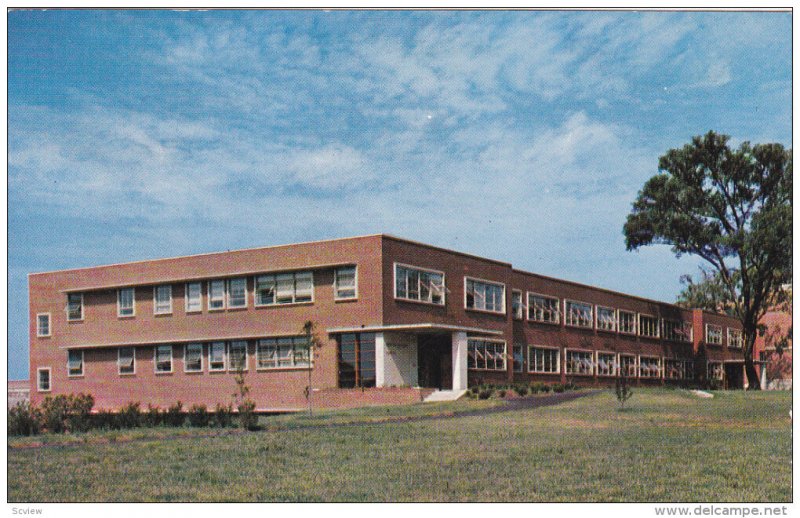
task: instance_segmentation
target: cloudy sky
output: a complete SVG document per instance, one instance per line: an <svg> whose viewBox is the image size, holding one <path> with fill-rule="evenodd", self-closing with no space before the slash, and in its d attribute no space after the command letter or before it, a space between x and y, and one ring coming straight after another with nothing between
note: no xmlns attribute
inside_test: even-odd
<svg viewBox="0 0 800 518"><path fill-rule="evenodd" d="M510 262L519 268L671 302L680 290L679 275L696 270L696 260L674 258L666 247L626 253L621 227L640 186L657 171L658 156L712 129L740 141L791 143L791 18L789 13L542 12L239 12L13 11L8 14L8 159L9 377L27 378L27 273L222 250L383 232Z"/></svg>

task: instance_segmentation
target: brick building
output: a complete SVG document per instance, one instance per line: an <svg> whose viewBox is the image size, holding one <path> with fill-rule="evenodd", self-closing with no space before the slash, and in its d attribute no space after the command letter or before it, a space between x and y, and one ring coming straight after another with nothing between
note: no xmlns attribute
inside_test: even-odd
<svg viewBox="0 0 800 518"><path fill-rule="evenodd" d="M435 389L459 391L479 382L572 382L588 385L609 384L621 370L638 384L688 383L717 378L733 388L742 386L741 331L736 319L516 270L510 264L384 235L367 236L33 274L29 275L31 400L36 403L49 394L88 392L95 397L97 408L116 408L132 401L165 406L180 400L184 405L230 403L236 370L243 369L258 411L303 409L310 368L314 399L317 406L349 406L417 401ZM311 320L323 345L311 354L301 330Z"/></svg>

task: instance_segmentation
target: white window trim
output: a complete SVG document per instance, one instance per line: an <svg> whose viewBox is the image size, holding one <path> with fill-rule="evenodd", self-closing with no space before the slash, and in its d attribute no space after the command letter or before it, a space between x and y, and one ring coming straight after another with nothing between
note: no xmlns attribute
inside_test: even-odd
<svg viewBox="0 0 800 518"><path fill-rule="evenodd" d="M154 315L167 315L172 314L173 305L172 286L171 284L161 284L153 287L153 311ZM169 309L166 311L158 311L158 304L157 297L158 289L165 286L169 288Z"/></svg>
<svg viewBox="0 0 800 518"><path fill-rule="evenodd" d="M225 341L216 341L208 343L208 372L227 372L227 347ZM212 368L212 352L214 343L218 344L222 344L223 353L222 356L223 360L223 364L222 368Z"/></svg>
<svg viewBox="0 0 800 518"><path fill-rule="evenodd" d="M617 333L630 336L637 336L639 331L639 322L638 313L634 311L617 308ZM633 323L635 328L632 332L630 331L622 331L622 328L620 324L620 316L624 313L633 316Z"/></svg>
<svg viewBox="0 0 800 518"><path fill-rule="evenodd" d="M195 342L191 343L184 344L183 367L184 373L200 373L204 372L204 346L202 343ZM200 366L199 370L191 370L187 369L187 356L188 350L190 346L200 346Z"/></svg>
<svg viewBox="0 0 800 518"><path fill-rule="evenodd" d="M707 368L706 377L708 380L712 380L723 381L725 377L724 361L718 360L720 361L711 360L707 360ZM711 374L711 364L719 364L721 367L721 372L722 376L720 378L712 377Z"/></svg>
<svg viewBox="0 0 800 518"><path fill-rule="evenodd" d="M723 326L712 324L707 323L705 326L705 343L709 345L722 346L724 341ZM719 328L719 342L713 342L709 340L709 328Z"/></svg>
<svg viewBox="0 0 800 518"><path fill-rule="evenodd" d="M464 309L468 311L473 311L491 314L495 314L506 315L506 302L507 292L505 283L467 276L464 276L464 281L463 285L464 291ZM503 288L502 305L502 310L500 311L475 308L471 308L467 307L467 281L469 280L495 286L499 286Z"/></svg>
<svg viewBox="0 0 800 518"><path fill-rule="evenodd" d="M198 282L191 282L185 283L184 296L184 308L186 313L201 313L203 305L203 285L202 280ZM200 286L199 305L199 309L189 309L189 286L193 284L197 284Z"/></svg>
<svg viewBox="0 0 800 518"><path fill-rule="evenodd" d="M512 289L512 302L511 307L512 319L520 321L524 321L526 316L526 311L527 305L524 299L525 293L521 290L516 289ZM520 311L521 315L517 316L514 312L514 294L519 294L520 300Z"/></svg>
<svg viewBox="0 0 800 518"><path fill-rule="evenodd" d="M666 341L681 343L692 343L693 333L692 323L685 320L676 320L661 318L661 338ZM682 338L679 333L672 332L676 334L676 338L671 338L667 336L667 326L670 322L671 323L676 325L675 329L679 329L685 327L689 328L689 336L686 338ZM687 327L686 324L690 324Z"/></svg>
<svg viewBox="0 0 800 518"><path fill-rule="evenodd" d="M556 301L555 310L557 314L557 318L556 321L546 320L539 320L530 318L530 309L526 313L526 320L532 322L554 325L561 325L562 319L562 314L561 310L562 300L558 297L535 292L528 291L526 294L526 302L529 307L530 303L530 295Z"/></svg>
<svg viewBox="0 0 800 518"><path fill-rule="evenodd" d="M535 345L528 345L528 373L540 374L559 375L561 372L562 360L560 351L559 347L546 346L533 344ZM534 349L541 349L555 351L557 352L556 357L556 364L557 368L554 372L539 370L533 370L532 366L534 362L531 361L531 351Z"/></svg>
<svg viewBox="0 0 800 518"><path fill-rule="evenodd" d="M37 392L52 392L53 379L52 378L52 371L51 367L38 367L36 373L36 378ZM46 389L42 389L41 386L40 372L44 371L48 372L48 379L49 387Z"/></svg>
<svg viewBox="0 0 800 518"><path fill-rule="evenodd" d="M470 339L471 340L479 341L489 343L499 343L503 345L504 352L503 355L504 369L494 369L475 367L471 367L467 369L470 370L488 372L508 372L508 345L505 340L497 339L483 338L473 337L468 339L468 343Z"/></svg>
<svg viewBox="0 0 800 518"><path fill-rule="evenodd" d="M157 375L166 374L170 374L174 372L174 353L172 345L158 345L153 348L153 363L154 373ZM159 371L158 368L157 353L159 348L165 348L169 346L170 356L170 371Z"/></svg>
<svg viewBox="0 0 800 518"><path fill-rule="evenodd" d="M616 333L618 330L618 309L608 306L599 305L595 305L594 313L595 329L600 332L611 333ZM599 309L611 310L613 314L613 329L606 329L599 326L600 321L599 318Z"/></svg>
<svg viewBox="0 0 800 518"><path fill-rule="evenodd" d="M512 348L511 361L512 371L516 373L523 373L527 370L525 369L526 357L526 344L522 343L518 343L516 344L512 344ZM521 349L520 370L516 370L514 365L515 361L515 357L514 350L517 347Z"/></svg>
<svg viewBox="0 0 800 518"><path fill-rule="evenodd" d="M663 379L664 375L664 367L663 358L659 356L647 355L642 355L640 354L637 361L639 378L644 379ZM642 376L641 365L641 360L644 359L656 359L659 363L659 375L655 377L651 376Z"/></svg>
<svg viewBox="0 0 800 518"><path fill-rule="evenodd" d="M741 350L743 348L744 342L743 343L744 338L742 330L737 329L733 328L727 327L727 340L728 348L731 349ZM732 345L733 343L732 336L732 332L739 332L740 342L739 346Z"/></svg>
<svg viewBox="0 0 800 518"><path fill-rule="evenodd" d="M693 361L682 358L671 358L663 357L662 360L662 375L665 380L674 381L682 381L691 379L686 376L686 364ZM677 362L680 366L679 370L680 374L680 377L669 377L668 375L666 362L668 361L673 362Z"/></svg>
<svg viewBox="0 0 800 518"><path fill-rule="evenodd" d="M620 371L619 354L615 352L611 351L603 350L595 351L595 372L598 377L608 378L613 377L617 377ZM610 355L614 357L615 366L612 374L601 374L599 369L600 369L599 363L600 359L599 357L601 354L606 355Z"/></svg>
<svg viewBox="0 0 800 518"><path fill-rule="evenodd" d="M334 301L341 301L354 300L358 299L359 294L358 285L359 285L358 278L358 265L352 265L350 266L346 266L338 267L334 268L334 281L333 285L334 293ZM354 270L354 296L344 297L338 296L338 279L337 272L339 269L350 268L352 267Z"/></svg>
<svg viewBox="0 0 800 518"><path fill-rule="evenodd" d="M225 284L225 305L226 309L231 310L240 310L248 308L248 302L249 292L247 284L247 277L236 277L234 278L226 279ZM244 304L242 305L232 306L230 300L231 285L232 281L237 281L240 280L244 281Z"/></svg>
<svg viewBox="0 0 800 518"><path fill-rule="evenodd" d="M294 340L306 338L302 335L295 335L293 336L287 336L267 337L261 338L255 341L254 358L256 371L260 372L265 371L278 371L301 370L308 370L314 367L314 350L309 346L309 365L300 365L294 364L295 345ZM263 367L259 366L259 342L267 340L274 341L271 345L275 347L275 365ZM292 359L293 365L281 366L278 365L278 341L282 338L288 338L292 339Z"/></svg>
<svg viewBox="0 0 800 518"><path fill-rule="evenodd" d="M622 358L624 357L629 358L633 358L633 362L635 371L635 376L625 376L629 379L639 378L640 376L638 357L638 355L630 353L618 353L618 365L619 373L622 374Z"/></svg>
<svg viewBox="0 0 800 518"><path fill-rule="evenodd" d="M227 297L227 283L225 279L213 279L206 282L207 288L207 309L209 312L218 311L223 311L226 309ZM211 308L212 298L211 291L212 289L212 284L215 283L222 282L222 307Z"/></svg>
<svg viewBox="0 0 800 518"><path fill-rule="evenodd" d="M136 347L128 346L124 347L117 347L118 355L117 363L118 371L118 375L123 376L131 376L136 374ZM121 372L120 363L120 356L121 350L127 348L132 349L132 355L133 363L132 361L133 370L132 372L126 373Z"/></svg>
<svg viewBox="0 0 800 518"><path fill-rule="evenodd" d="M637 326L638 336L649 339L661 339L660 319L655 315L642 313L638 313L637 318ZM655 324L656 336L649 335L642 334L642 325L641 321L642 317L654 319Z"/></svg>
<svg viewBox="0 0 800 518"><path fill-rule="evenodd" d="M274 272L263 272L253 276L253 291L254 307L282 307L298 305L309 305L315 303L316 291L316 286L314 278L314 270L309 269L307 270L284 271ZM257 289L258 277L271 276L276 277L274 298L274 302L266 304L262 303L258 303L258 298ZM277 284L277 275L290 274L295 276L294 281L295 285L293 289L293 298L292 302L282 303L277 302L278 295ZM309 273L311 277L311 299L307 301L296 301L297 295L296 274Z"/></svg>
<svg viewBox="0 0 800 518"><path fill-rule="evenodd" d="M581 329L594 329L595 317L594 305L588 302L565 298L563 301L563 306L564 322L565 326L570 327ZM583 305L588 306L591 313L589 320L590 322L589 326L584 326L576 324L571 324L567 322L568 318L567 305L569 303L579 304Z"/></svg>
<svg viewBox="0 0 800 518"><path fill-rule="evenodd" d="M40 338L52 337L52 320L51 315L48 311L48 313L40 313L36 314L36 336ZM47 326L48 334L40 334L40 330L39 319L43 316L47 316Z"/></svg>
<svg viewBox="0 0 800 518"><path fill-rule="evenodd" d="M233 368L233 363L231 360L231 351L233 342L244 342L245 346L244 348L245 352L244 362L245 364L242 370L243 372L247 372L249 368L249 344L247 340L234 340L226 342L225 352L226 350L226 367L229 372L237 372L238 369Z"/></svg>
<svg viewBox="0 0 800 518"><path fill-rule="evenodd" d="M118 318L131 318L136 316L136 302L135 287L129 287L127 288L123 288L117 289L117 314ZM121 306L120 295L123 290L131 290L133 295L132 300L132 313L128 315L121 314Z"/></svg>
<svg viewBox="0 0 800 518"><path fill-rule="evenodd" d="M447 289L446 284L447 280L445 272L433 269L421 267L405 263L393 262L393 291L394 299L408 302L412 302L420 304L424 304L441 307L446 305L447 293ZM442 302L440 303L426 301L404 297L399 297L397 294L397 266L409 269L413 269L429 273L441 274L442 278Z"/></svg>
<svg viewBox="0 0 800 518"><path fill-rule="evenodd" d="M564 348L564 371L567 376L578 376L591 377L595 376L597 371L596 358L595 351L590 349L574 348ZM592 360L592 372L589 374L576 373L567 371L567 358L569 352L586 353L590 353Z"/></svg>
<svg viewBox="0 0 800 518"><path fill-rule="evenodd" d="M79 378L84 377L86 369L85 362L85 357L84 350L80 349L69 349L67 355L67 363L66 365L68 378ZM78 374L72 374L69 364L69 355L73 352L79 352L81 356L81 361L80 359L81 367L81 372Z"/></svg>
<svg viewBox="0 0 800 518"><path fill-rule="evenodd" d="M81 307L81 313L80 318L70 318L69 303L69 295L74 295L74 293L67 294L67 300L66 313L68 322L79 322L84 320L85 314L85 306L84 293L79 293L81 300L80 309Z"/></svg>

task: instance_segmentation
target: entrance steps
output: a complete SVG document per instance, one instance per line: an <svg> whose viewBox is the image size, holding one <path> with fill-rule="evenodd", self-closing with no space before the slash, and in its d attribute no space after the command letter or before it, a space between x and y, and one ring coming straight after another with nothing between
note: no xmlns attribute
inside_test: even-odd
<svg viewBox="0 0 800 518"><path fill-rule="evenodd" d="M424 398L423 402L435 402L454 401L462 397L467 391L465 390L453 391L455 390L436 390L426 397Z"/></svg>

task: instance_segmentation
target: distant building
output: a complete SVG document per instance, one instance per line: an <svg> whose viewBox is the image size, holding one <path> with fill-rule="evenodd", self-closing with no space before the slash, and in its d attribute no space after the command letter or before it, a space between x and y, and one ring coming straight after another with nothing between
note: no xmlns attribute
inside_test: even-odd
<svg viewBox="0 0 800 518"><path fill-rule="evenodd" d="M8 407L10 408L21 402L30 401L30 385L28 380L9 380L7 384L8 398Z"/></svg>
<svg viewBox="0 0 800 518"><path fill-rule="evenodd" d="M416 402L434 390L462 391L472 384L544 381L597 385L610 385L621 371L641 385L704 383L711 379L737 389L744 385L740 323L732 318L517 270L510 264L384 235L371 236L180 257L29 275L31 400L39 403L46 395L85 392L93 394L97 408L117 408L131 401L163 406L174 403L215 405L231 402L235 373L242 368L259 411L303 409L309 370L313 371L312 398L319 407ZM301 332L306 321L312 321L324 345L312 354Z"/></svg>
<svg viewBox="0 0 800 518"><path fill-rule="evenodd" d="M755 358L762 361L761 384L763 389L792 389L792 338L789 332L792 328L792 314L791 285L787 285L782 288L789 291L789 299L787 303L772 308L766 313L761 322L767 327L764 335L757 337L754 349ZM783 338L787 339L786 343L781 343ZM782 347L777 347L780 342Z"/></svg>

